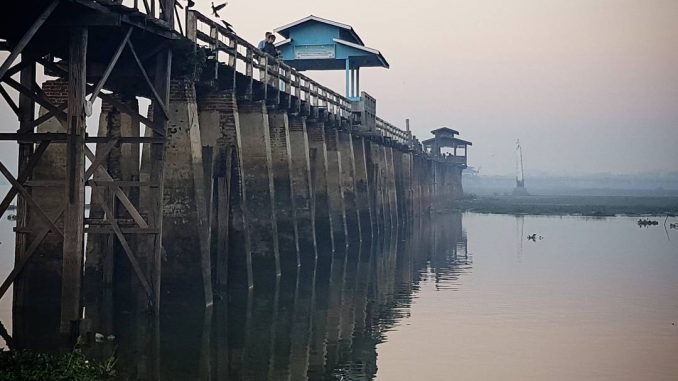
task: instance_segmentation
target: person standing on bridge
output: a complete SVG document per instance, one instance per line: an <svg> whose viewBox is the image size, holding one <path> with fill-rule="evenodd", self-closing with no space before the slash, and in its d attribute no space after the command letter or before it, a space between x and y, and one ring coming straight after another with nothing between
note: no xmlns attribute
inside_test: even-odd
<svg viewBox="0 0 678 381"><path fill-rule="evenodd" d="M279 55L279 53L274 43L276 38L275 34L270 33L266 39L266 42L262 50L265 53L277 59Z"/></svg>
<svg viewBox="0 0 678 381"><path fill-rule="evenodd" d="M265 38L258 43L258 49L263 51L267 41L270 35L272 35L272 33L270 32L266 32L265 34Z"/></svg>

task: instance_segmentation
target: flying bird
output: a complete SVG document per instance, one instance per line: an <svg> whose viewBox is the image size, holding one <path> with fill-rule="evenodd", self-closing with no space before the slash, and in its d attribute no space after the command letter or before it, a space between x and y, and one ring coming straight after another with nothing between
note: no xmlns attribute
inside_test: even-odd
<svg viewBox="0 0 678 381"><path fill-rule="evenodd" d="M215 17L220 18L218 11L222 9L227 5L228 5L228 2L224 2L224 3L216 5L212 2L211 4L212 12Z"/></svg>

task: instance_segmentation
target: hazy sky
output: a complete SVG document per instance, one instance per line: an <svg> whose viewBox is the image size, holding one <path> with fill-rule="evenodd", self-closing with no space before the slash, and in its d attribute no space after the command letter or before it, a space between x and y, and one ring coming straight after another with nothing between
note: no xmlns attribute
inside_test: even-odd
<svg viewBox="0 0 678 381"><path fill-rule="evenodd" d="M424 0L413 1L381 0L348 0L338 1L300 0L255 2L243 0L230 0L222 14L242 36L254 43L260 40L264 32L311 14L352 25L368 46L379 49L390 63L391 69L370 68L361 70L361 88L376 97L378 116L403 127L405 118L410 118L414 132L420 139L427 138L430 130L439 126L448 126L459 130L463 138L473 141L469 161L485 174L512 174L514 170L514 145L517 137L523 142L526 173L576 174L601 172L634 173L649 171L678 171L678 0ZM311 72L311 76L343 93L343 72ZM208 13L210 0L196 0L199 9Z"/></svg>

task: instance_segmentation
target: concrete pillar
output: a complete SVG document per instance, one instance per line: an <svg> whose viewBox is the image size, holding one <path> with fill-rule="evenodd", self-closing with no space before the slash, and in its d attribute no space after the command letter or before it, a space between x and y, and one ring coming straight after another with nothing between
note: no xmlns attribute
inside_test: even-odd
<svg viewBox="0 0 678 381"><path fill-rule="evenodd" d="M204 301L205 305L212 305L212 292L210 242L210 217L208 213L208 199L211 195L211 189L206 186L205 168L203 161L203 151L194 83L183 80L171 81L169 110L170 116L168 128L164 178L163 235L163 245L166 255L162 271L162 295L169 301L189 297ZM202 294L202 298L195 297Z"/></svg>
<svg viewBox="0 0 678 381"><path fill-rule="evenodd" d="M289 131L289 120L286 110L269 110L268 115L272 163L271 168L273 175L276 217L278 229L278 237L281 269L282 273L296 274L297 269L300 264L296 218L295 200L293 196L293 185L291 179L292 168L291 145Z"/></svg>
<svg viewBox="0 0 678 381"><path fill-rule="evenodd" d="M361 237L363 242L369 241L373 237L372 220L372 211L370 193L370 178L368 177L366 156L365 147L365 138L358 136L353 136L352 145L354 160L355 188L355 198L357 211L360 225Z"/></svg>
<svg viewBox="0 0 678 381"><path fill-rule="evenodd" d="M327 152L327 177L328 196L330 207L331 223L334 240L334 251L341 251L347 245L346 232L346 219L342 194L342 180L341 153L338 146L338 138L336 129L326 128L325 133Z"/></svg>
<svg viewBox="0 0 678 381"><path fill-rule="evenodd" d="M50 231L36 247L31 258L26 264L23 271L13 284L14 289L12 334L18 348L28 348L38 351L48 351L58 349L61 343L59 337L61 306L62 261L63 257L63 237ZM33 199L49 218L56 221L56 226L63 230L62 216L66 194L64 184L66 177L66 144L50 144L32 171L32 180L36 185L29 189ZM28 204L25 227L17 226L17 243L23 235L26 249L35 245L41 236L40 232L45 230L45 222L35 208ZM43 83L42 89L52 104L62 104L68 100L68 83L63 80L51 80ZM55 118L51 118L37 127L37 133L66 133L66 126ZM46 109L40 107L39 116L48 113ZM17 256L25 256L25 252Z"/></svg>
<svg viewBox="0 0 678 381"><path fill-rule="evenodd" d="M295 211L295 218L298 234L299 259L301 265L311 267L315 265L316 255L316 245L315 210L313 200L313 192L311 172L310 148L305 117L292 115L289 119L289 136L292 167L291 174Z"/></svg>
<svg viewBox="0 0 678 381"><path fill-rule="evenodd" d="M274 190L268 116L264 104L260 102L243 102L238 104L239 113L238 148L240 160L242 203L247 239L246 243L251 257L252 284L255 288L260 286L269 287L281 273L280 266Z"/></svg>
<svg viewBox="0 0 678 381"><path fill-rule="evenodd" d="M341 131L337 131L337 142L340 160L341 176L341 189L346 225L346 231L347 243L355 242L359 242L361 238L361 234L360 223L357 205L355 186L355 163L353 146L352 141L353 139L350 132Z"/></svg>
<svg viewBox="0 0 678 381"><path fill-rule="evenodd" d="M311 176L313 189L313 193L315 216L316 238L319 260L321 255L329 249L330 251L334 249L334 240L332 232L327 180L327 151L325 141L324 125L320 122L312 121L307 121L307 131L309 143L309 152L311 167Z"/></svg>
<svg viewBox="0 0 678 381"><path fill-rule="evenodd" d="M387 185L389 201L389 205L391 216L391 224L393 228L396 228L399 222L399 220L397 190L396 179L397 176L395 167L394 150L392 147L384 147L385 156L385 160L387 164L388 171L387 172Z"/></svg>

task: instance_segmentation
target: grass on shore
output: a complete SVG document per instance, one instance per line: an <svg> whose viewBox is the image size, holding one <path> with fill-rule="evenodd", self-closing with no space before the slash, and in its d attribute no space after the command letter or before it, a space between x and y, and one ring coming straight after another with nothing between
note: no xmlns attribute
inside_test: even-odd
<svg viewBox="0 0 678 381"><path fill-rule="evenodd" d="M0 381L18 380L27 381L60 381L71 380L75 381L104 380L111 380L115 375L114 367L115 363L114 358L104 362L98 362L90 360L80 353L54 354L39 353L30 351L0 350Z"/></svg>
<svg viewBox="0 0 678 381"><path fill-rule="evenodd" d="M667 215L674 216L678 215L678 197L633 197L617 196L613 197L591 196L524 196L520 197L500 196L483 196L479 197L471 196L459 201L458 206L463 211L482 213L525 215L575 215L601 217L621 215L632 216L650 216Z"/></svg>

